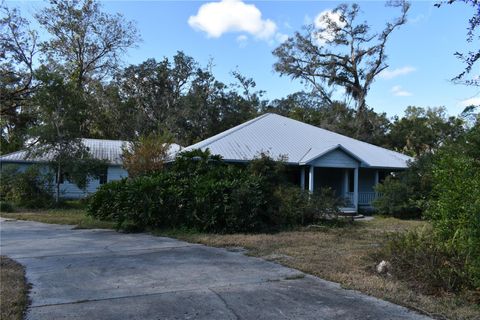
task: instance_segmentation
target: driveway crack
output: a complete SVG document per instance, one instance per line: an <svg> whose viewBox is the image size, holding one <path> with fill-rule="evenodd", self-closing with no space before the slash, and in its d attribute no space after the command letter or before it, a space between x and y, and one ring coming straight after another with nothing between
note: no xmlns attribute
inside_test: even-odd
<svg viewBox="0 0 480 320"><path fill-rule="evenodd" d="M239 315L233 310L222 296L211 288L208 288L209 292L210 291L218 297L223 303L227 309L228 310L235 316L235 319L239 320L241 319Z"/></svg>

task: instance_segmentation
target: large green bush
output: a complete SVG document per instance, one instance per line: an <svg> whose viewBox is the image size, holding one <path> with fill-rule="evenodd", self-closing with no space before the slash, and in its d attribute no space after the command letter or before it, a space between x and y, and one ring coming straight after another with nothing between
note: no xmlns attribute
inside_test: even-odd
<svg viewBox="0 0 480 320"><path fill-rule="evenodd" d="M457 291L465 289L476 289L480 287L480 125L478 124L457 140L444 146L436 152L434 160L431 162L429 179L432 189L426 203L424 217L431 222L431 229L424 231L416 231L403 235L397 236L387 244L386 259L391 262L394 272L400 277L409 279L430 289L441 289L451 291Z"/></svg>
<svg viewBox="0 0 480 320"><path fill-rule="evenodd" d="M193 151L184 153L168 168L151 176L143 176L105 184L91 197L88 209L89 214L98 218L116 221L119 228L133 230L142 229L146 227L157 228L188 228L200 231L221 233L267 231L318 221L326 217L325 212L333 213L336 209L328 207L332 201L316 202L319 198L289 187L283 183L277 184L277 178L271 172L280 173L282 165L263 156L249 166L239 166L227 165L217 156L211 156L209 152Z"/></svg>
<svg viewBox="0 0 480 320"><path fill-rule="evenodd" d="M54 206L54 199L52 195L52 177L41 170L41 168L34 165L30 166L24 171L20 171L18 166L14 165L3 166L1 171L0 200L7 201L21 207L32 208L44 208Z"/></svg>
<svg viewBox="0 0 480 320"><path fill-rule="evenodd" d="M401 218L419 218L426 208L431 195L432 187L432 166L434 161L435 155L431 154L424 154L414 161L410 163L406 171L396 173L392 176L388 176L383 182L376 187L376 191L383 195L373 202L373 205L378 212L382 214L390 215Z"/></svg>

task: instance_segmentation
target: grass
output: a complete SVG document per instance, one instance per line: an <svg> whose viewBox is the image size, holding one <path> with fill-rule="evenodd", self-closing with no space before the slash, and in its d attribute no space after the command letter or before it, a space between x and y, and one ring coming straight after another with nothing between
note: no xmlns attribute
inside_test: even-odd
<svg viewBox="0 0 480 320"><path fill-rule="evenodd" d="M29 288L26 282L24 268L19 264L13 260L4 256L0 256L0 319L5 320L13 320L22 319L25 310L28 303L28 290Z"/></svg>
<svg viewBox="0 0 480 320"><path fill-rule="evenodd" d="M197 233L186 230L156 230L151 232L157 235L168 236L191 242L217 247L236 248L245 248L250 255L274 261L330 281L338 282L345 288L358 290L367 294L405 306L439 319L480 320L480 306L476 305L461 295L446 294L427 295L417 291L406 283L391 277L379 275L373 270L378 262L374 258L389 234L403 232L426 226L427 222L381 217L376 217L373 221L355 222L351 224L327 227L319 226L272 234L238 234L226 235ZM113 228L114 224L93 219L85 215L85 210L78 209L60 209L11 213L1 213L2 217L51 223L76 225L80 228Z"/></svg>
<svg viewBox="0 0 480 320"><path fill-rule="evenodd" d="M68 209L61 208L57 209L33 210L25 210L17 209L18 212L10 213L0 213L0 217L21 220L26 220L55 224L75 225L79 229L93 229L97 228L102 229L112 229L116 225L112 222L98 220L86 215L84 209Z"/></svg>

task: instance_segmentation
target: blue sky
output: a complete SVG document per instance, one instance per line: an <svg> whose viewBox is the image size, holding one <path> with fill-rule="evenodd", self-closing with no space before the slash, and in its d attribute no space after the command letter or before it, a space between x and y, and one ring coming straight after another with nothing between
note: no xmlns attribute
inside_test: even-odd
<svg viewBox="0 0 480 320"><path fill-rule="evenodd" d="M278 75L273 70L274 57L271 53L284 37L292 34L306 23L311 22L322 12L336 7L341 2L327 1L257 1L223 0L237 3L233 8L230 4L213 6L207 1L103 1L104 9L109 12L123 14L127 19L135 20L143 40L137 48L130 50L124 60L126 64L137 64L149 58L160 59L165 56L170 57L180 50L193 57L202 65L213 59L215 77L226 83L232 82L230 72L237 69L244 75L254 78L258 89L265 90L268 99L280 98L304 88L300 83ZM403 110L409 105L426 107L445 106L450 114L459 114L468 102L480 103L480 95L478 88L452 84L449 80L463 69L463 65L453 56L455 51L466 51L469 47L465 40L468 21L474 10L463 4L448 5L439 9L430 1L413 1L409 16L409 21L392 35L387 46L389 70L372 85L366 102L378 112L386 112L390 116L403 114ZM385 8L385 2L375 1L358 1L362 10L362 19L372 24L374 30L380 30L385 22L398 14L398 9ZM44 6L44 2L18 1L7 4L19 7L25 16L30 16ZM479 69L473 71L480 75Z"/></svg>

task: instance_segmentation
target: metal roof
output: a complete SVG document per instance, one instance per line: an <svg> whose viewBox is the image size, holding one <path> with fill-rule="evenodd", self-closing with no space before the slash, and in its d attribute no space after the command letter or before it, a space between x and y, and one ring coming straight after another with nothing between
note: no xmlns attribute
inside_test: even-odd
<svg viewBox="0 0 480 320"><path fill-rule="evenodd" d="M362 167L393 168L407 168L407 162L413 158L402 154L317 127L295 120L275 114L267 113L186 148L184 150L201 149L209 149L214 154L219 154L227 161L247 161L258 157L263 151L273 158L286 157L286 162L293 164L304 165L336 149L340 149L360 162Z"/></svg>
<svg viewBox="0 0 480 320"><path fill-rule="evenodd" d="M122 165L122 147L130 143L128 141L118 140L92 139L82 139L83 144L87 147L92 157L99 160L105 160L112 165ZM28 157L28 150L22 150L16 152L0 156L0 162L30 163L35 162L49 162L52 158L52 154L46 154L40 157ZM171 144L170 149L170 153L173 155L181 150L181 146L177 144Z"/></svg>

